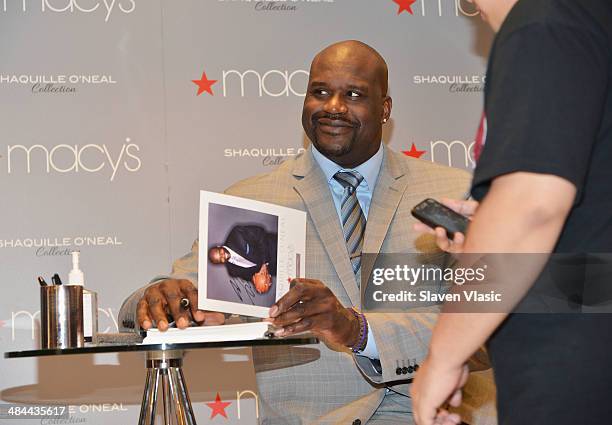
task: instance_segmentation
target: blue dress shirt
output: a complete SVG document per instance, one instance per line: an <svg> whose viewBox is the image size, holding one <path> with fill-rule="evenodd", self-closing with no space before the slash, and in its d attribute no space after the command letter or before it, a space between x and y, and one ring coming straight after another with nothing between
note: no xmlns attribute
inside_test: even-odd
<svg viewBox="0 0 612 425"><path fill-rule="evenodd" d="M346 169L337 164L326 157L322 154L312 145L312 155L324 174L328 183L338 216L339 221L341 224L341 203L344 192L343 186L332 177L339 171L355 171L364 177L357 189L357 198L361 208L367 220L372 196L384 158L384 154L383 143L381 142L380 147L376 154L366 161L353 169ZM368 327L368 338L366 347L360 354L372 359L379 359L379 356L375 341L370 327Z"/></svg>

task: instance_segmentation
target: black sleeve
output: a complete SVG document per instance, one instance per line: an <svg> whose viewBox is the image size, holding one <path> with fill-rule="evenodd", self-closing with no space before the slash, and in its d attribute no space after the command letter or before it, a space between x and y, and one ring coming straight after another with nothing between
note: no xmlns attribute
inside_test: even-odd
<svg viewBox="0 0 612 425"><path fill-rule="evenodd" d="M254 274L259 271L257 267L244 268L233 264L228 262L229 263L225 263L228 273L232 277L239 277L246 281L250 281Z"/></svg>
<svg viewBox="0 0 612 425"><path fill-rule="evenodd" d="M609 52L605 37L587 28L558 23L532 23L498 40L490 66L485 109L487 120L487 132L486 141L474 175L472 194L476 199L483 199L494 177L518 171L557 175L576 185L578 202L602 116L607 90Z"/></svg>

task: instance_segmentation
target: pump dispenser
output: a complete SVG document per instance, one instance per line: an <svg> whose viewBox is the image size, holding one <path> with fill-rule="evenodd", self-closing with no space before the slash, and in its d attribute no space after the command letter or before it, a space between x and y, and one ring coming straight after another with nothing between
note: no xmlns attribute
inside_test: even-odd
<svg viewBox="0 0 612 425"><path fill-rule="evenodd" d="M77 285L84 286L84 274L79 268L80 251L71 251L72 259L72 269L69 273L69 280L68 285Z"/></svg>
<svg viewBox="0 0 612 425"><path fill-rule="evenodd" d="M83 288L83 325L85 341L90 342L96 342L96 336L98 331L97 314L97 293L93 291ZM80 251L72 251L72 269L69 273L69 280L68 285L73 285L84 286L84 274L79 265L80 259Z"/></svg>

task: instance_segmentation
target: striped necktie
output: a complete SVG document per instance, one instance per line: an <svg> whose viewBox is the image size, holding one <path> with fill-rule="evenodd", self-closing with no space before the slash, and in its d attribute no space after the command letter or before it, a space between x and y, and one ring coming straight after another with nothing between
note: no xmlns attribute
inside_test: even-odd
<svg viewBox="0 0 612 425"><path fill-rule="evenodd" d="M341 218L344 236L349 256L353 270L356 275L359 270L361 263L361 256L363 244L363 239L366 223L366 218L358 202L356 190L363 178L358 172L338 172L332 177L344 187L343 197L341 203Z"/></svg>

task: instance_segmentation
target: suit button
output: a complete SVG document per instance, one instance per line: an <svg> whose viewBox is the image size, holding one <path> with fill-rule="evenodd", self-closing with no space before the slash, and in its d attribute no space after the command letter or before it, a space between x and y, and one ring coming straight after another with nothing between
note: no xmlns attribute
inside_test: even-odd
<svg viewBox="0 0 612 425"><path fill-rule="evenodd" d="M353 425L361 425L361 423L362 423L360 419L355 419L352 424Z"/></svg>
<svg viewBox="0 0 612 425"><path fill-rule="evenodd" d="M408 367L403 367L402 369L402 373L405 374L409 373L408 372Z"/></svg>
<svg viewBox="0 0 612 425"><path fill-rule="evenodd" d="M403 368L399 367L397 368L396 369L396 375L401 375L402 373L402 369Z"/></svg>
<svg viewBox="0 0 612 425"><path fill-rule="evenodd" d="M410 375L411 374L414 372L414 367L412 366L408 366L407 371Z"/></svg>
<svg viewBox="0 0 612 425"><path fill-rule="evenodd" d="M414 368L415 373L417 370L418 372L419 366L420 368L419 364L415 363Z"/></svg>

